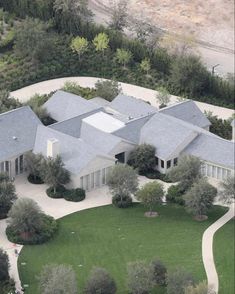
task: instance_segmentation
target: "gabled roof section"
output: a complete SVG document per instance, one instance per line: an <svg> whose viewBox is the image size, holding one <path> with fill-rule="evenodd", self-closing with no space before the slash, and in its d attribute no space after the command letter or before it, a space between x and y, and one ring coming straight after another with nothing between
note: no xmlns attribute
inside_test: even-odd
<svg viewBox="0 0 235 294"><path fill-rule="evenodd" d="M68 135L78 138L80 137L80 133L82 122L83 119L91 115L100 111L101 110L97 109L92 111L75 117L70 119L55 123L49 126L49 127L53 129L61 132Z"/></svg>
<svg viewBox="0 0 235 294"><path fill-rule="evenodd" d="M186 144L188 144L196 137L198 133L194 130L176 121L176 119L164 114L157 113L142 127L140 135L140 143L146 143L155 146L156 150L156 154L161 158L167 160L175 151L179 149L181 145L183 150Z"/></svg>
<svg viewBox="0 0 235 294"><path fill-rule="evenodd" d="M209 136L203 132L188 145L183 152L184 153L196 156L203 160L217 164L225 167L234 169L235 155L235 143L215 136Z"/></svg>
<svg viewBox="0 0 235 294"><path fill-rule="evenodd" d="M143 117L129 121L124 127L112 133L116 136L120 137L133 143L138 144L140 139L140 133L141 129L147 122L152 116L153 115L148 115L150 116Z"/></svg>
<svg viewBox="0 0 235 294"><path fill-rule="evenodd" d="M59 90L43 105L47 110L51 116L51 117L57 121L62 121L90 112L97 109L101 109L102 107L96 104L77 95L72 94L61 90Z"/></svg>
<svg viewBox="0 0 235 294"><path fill-rule="evenodd" d="M191 100L187 100L177 104L166 107L158 111L160 112L174 117L185 121L194 125L198 126L202 128L205 128L211 125L210 121L207 118L201 111L197 106L195 102Z"/></svg>
<svg viewBox="0 0 235 294"><path fill-rule="evenodd" d="M11 111L0 114L0 161L6 160L24 153L33 149L36 134L37 126L42 124L38 118L28 105Z"/></svg>
<svg viewBox="0 0 235 294"><path fill-rule="evenodd" d="M33 151L35 153L41 153L46 157L47 147L47 140L53 138L57 139L59 141L59 145L60 155L65 165L65 168L71 172L76 174L80 172L90 161L100 156L114 161L114 158L110 157L103 153L97 148L93 148L90 144L88 144L83 140L67 135L52 129L44 126L38 126L37 133L35 143Z"/></svg>
<svg viewBox="0 0 235 294"><path fill-rule="evenodd" d="M138 99L134 97L128 96L121 94L120 94L108 105L112 108L123 114L124 114L132 118L137 118L145 116L157 112L157 109L146 102L140 99Z"/></svg>
<svg viewBox="0 0 235 294"><path fill-rule="evenodd" d="M96 104L102 107L107 106L111 103L110 102L103 98L99 97L95 97L89 100L90 101L91 101Z"/></svg>

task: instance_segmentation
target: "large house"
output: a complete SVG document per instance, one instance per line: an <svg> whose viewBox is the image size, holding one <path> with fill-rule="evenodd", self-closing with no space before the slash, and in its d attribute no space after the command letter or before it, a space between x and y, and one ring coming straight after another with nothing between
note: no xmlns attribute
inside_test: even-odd
<svg viewBox="0 0 235 294"><path fill-rule="evenodd" d="M51 116L57 122L47 127L42 124L32 110L26 106L4 113L0 115L0 172L7 172L11 178L25 171L24 154L31 150L35 153L41 153L45 156L55 157L60 154L66 168L71 172L71 187L81 187L87 190L91 190L106 184L106 178L110 168L118 162L126 163L130 152L139 144L146 143L154 145L156 149L156 169L165 174L171 167L177 164L178 158L184 154L193 155L201 159L203 163L202 171L206 176L222 180L234 172L234 142L223 139L209 132L210 123L193 101L185 101L159 110L142 100L120 94L111 103L99 97L88 100L78 96L61 91L57 91L44 105Z"/></svg>

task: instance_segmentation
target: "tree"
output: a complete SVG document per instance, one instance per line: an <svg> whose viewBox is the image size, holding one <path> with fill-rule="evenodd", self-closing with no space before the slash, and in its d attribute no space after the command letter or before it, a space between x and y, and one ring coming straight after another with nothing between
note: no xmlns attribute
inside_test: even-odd
<svg viewBox="0 0 235 294"><path fill-rule="evenodd" d="M78 292L76 275L71 265L64 265L60 264L62 265L45 265L42 270L38 278L39 282L39 289L41 294L53 294L57 293L64 294L77 294Z"/></svg>
<svg viewBox="0 0 235 294"><path fill-rule="evenodd" d="M167 294L185 294L184 289L187 287L192 285L193 283L193 279L192 275L181 268L178 268L173 271L170 271L167 276Z"/></svg>
<svg viewBox="0 0 235 294"><path fill-rule="evenodd" d="M115 1L116 0L112 1L111 0L110 7L109 6L111 14L109 25L110 28L119 31L123 31L123 30L127 25L128 21L127 20L128 17L127 0L121 0Z"/></svg>
<svg viewBox="0 0 235 294"><path fill-rule="evenodd" d="M0 248L0 266L1 264L0 269L0 285L3 281L3 283L9 281L10 277L9 276L9 259L7 253Z"/></svg>
<svg viewBox="0 0 235 294"><path fill-rule="evenodd" d="M43 158L42 154L35 154L31 152L29 152L25 154L25 162L27 167L27 171L28 171L30 175L32 175L35 181L38 179L36 178L40 178L40 174L41 166L42 163L44 158Z"/></svg>
<svg viewBox="0 0 235 294"><path fill-rule="evenodd" d="M220 196L220 200L226 203L230 204L232 202L235 197L235 179L234 175L232 176L228 176L221 184L222 192L221 190Z"/></svg>
<svg viewBox="0 0 235 294"><path fill-rule="evenodd" d="M212 112L205 112L205 114L209 120L211 124L210 127L210 132L211 132L225 139L230 140L232 139L232 132L231 119L228 119L224 120L212 114Z"/></svg>
<svg viewBox="0 0 235 294"><path fill-rule="evenodd" d="M13 204L13 203L17 198L15 191L15 186L6 174L1 174L0 172L0 219L8 217L7 216L8 212L11 208Z"/></svg>
<svg viewBox="0 0 235 294"><path fill-rule="evenodd" d="M64 165L60 156L55 157L57 158L45 158L42 163L41 166L40 174L44 182L53 187L54 193L55 194L59 185L64 185L70 182L70 176L69 171L64 168Z"/></svg>
<svg viewBox="0 0 235 294"><path fill-rule="evenodd" d="M150 182L145 184L136 194L136 198L140 201L147 207L149 208L149 212L151 216L152 213L152 210L154 205L162 203L162 199L164 195L163 185L162 184L155 181L154 182Z"/></svg>
<svg viewBox="0 0 235 294"><path fill-rule="evenodd" d="M149 265L141 261L130 263L127 265L128 279L127 284L130 292L136 294L144 294L149 293L152 288L154 287L154 281L153 268Z"/></svg>
<svg viewBox="0 0 235 294"><path fill-rule="evenodd" d="M29 57L35 61L39 61L46 60L50 55L51 50L53 50L53 46L54 42L52 35L47 32L49 28L48 24L44 23L37 19L26 18L26 21L21 22L16 32L16 35L14 47L17 54L23 57Z"/></svg>
<svg viewBox="0 0 235 294"><path fill-rule="evenodd" d="M174 182L175 182L179 181L182 189L183 190L185 191L191 187L194 182L201 178L201 164L200 159L197 158L193 156L187 155L181 156L178 162L178 165L172 168L167 174L170 179Z"/></svg>
<svg viewBox="0 0 235 294"><path fill-rule="evenodd" d="M102 32L95 36L95 37L92 42L93 42L94 46L95 46L95 50L99 52L100 50L102 53L104 57L104 52L109 46L109 39L107 34Z"/></svg>
<svg viewBox="0 0 235 294"><path fill-rule="evenodd" d="M98 268L93 268L89 277L88 278L85 288L84 293L87 294L93 294L97 293L104 294L112 294L116 293L117 288L114 280L105 269L96 267Z"/></svg>
<svg viewBox="0 0 235 294"><path fill-rule="evenodd" d="M132 166L135 170L136 168L140 174L144 174L153 170L156 164L155 157L155 147L149 144L142 144L137 146L131 151L131 152L128 159L128 164Z"/></svg>
<svg viewBox="0 0 235 294"><path fill-rule="evenodd" d="M204 178L202 178L197 180L187 192L183 197L185 201L185 205L187 210L194 215L199 219L203 219L203 215L205 215L212 206L213 204L214 199L217 194L217 189L208 183L208 181Z"/></svg>
<svg viewBox="0 0 235 294"><path fill-rule="evenodd" d="M201 282L197 285L195 287L192 285L189 286L185 288L185 290L184 294L215 294L215 293L211 287L208 287L206 281L202 281L204 282Z"/></svg>
<svg viewBox="0 0 235 294"><path fill-rule="evenodd" d="M80 59L82 54L83 55L88 49L88 44L89 44L86 38L82 37L75 37L77 38L73 38L70 46L72 50L72 51L77 53L79 57L79 61Z"/></svg>
<svg viewBox="0 0 235 294"><path fill-rule="evenodd" d="M170 101L170 95L167 89L163 87L159 87L157 90L157 92L156 97L158 101L160 104L160 108L166 107L167 105Z"/></svg>
<svg viewBox="0 0 235 294"><path fill-rule="evenodd" d="M151 68L150 58L149 60L149 58L145 58L141 61L140 66L141 70L146 73L147 77Z"/></svg>
<svg viewBox="0 0 235 294"><path fill-rule="evenodd" d="M189 97L195 97L202 94L204 88L208 87L208 75L206 67L202 64L199 57L193 56L184 56L179 58L176 58L172 65L171 72L169 79L169 85L173 92L177 95L184 94Z"/></svg>
<svg viewBox="0 0 235 294"><path fill-rule="evenodd" d="M122 64L125 69L126 67L126 66L130 61L132 57L132 53L128 50L118 48L116 51L116 59L118 63Z"/></svg>
<svg viewBox="0 0 235 294"><path fill-rule="evenodd" d="M9 92L5 90L0 90L0 114L22 106L22 105L18 100L11 97L9 97Z"/></svg>
<svg viewBox="0 0 235 294"><path fill-rule="evenodd" d="M166 285L167 271L166 267L165 266L161 261L156 259L152 261L151 265L153 269L153 271L154 281L156 285L164 286Z"/></svg>
<svg viewBox="0 0 235 294"><path fill-rule="evenodd" d="M129 196L137 191L138 185L138 180L137 175L135 171L132 167L126 165L120 164L116 164L111 170L108 175L107 180L107 184L113 196L118 195L122 198L124 196Z"/></svg>
<svg viewBox="0 0 235 294"><path fill-rule="evenodd" d="M108 101L112 101L116 96L122 92L122 89L120 85L117 81L107 80L99 80L95 83L96 95L105 99Z"/></svg>

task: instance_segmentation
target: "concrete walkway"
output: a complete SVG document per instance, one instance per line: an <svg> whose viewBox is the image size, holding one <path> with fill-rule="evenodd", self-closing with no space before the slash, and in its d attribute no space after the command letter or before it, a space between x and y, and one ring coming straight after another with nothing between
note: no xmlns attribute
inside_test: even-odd
<svg viewBox="0 0 235 294"><path fill-rule="evenodd" d="M213 241L214 235L216 232L218 230L224 225L231 219L235 216L234 206L234 202L230 207L229 211L223 216L214 223L204 232L202 240L202 254L203 262L207 277L208 284L216 294L218 293L219 289L219 283L218 276L215 265L214 261L213 250Z"/></svg>
<svg viewBox="0 0 235 294"><path fill-rule="evenodd" d="M22 102L25 102L31 97L35 94L48 94L53 91L61 89L66 81L70 81L78 83L80 86L94 88L95 84L100 78L90 77L68 77L64 78L61 78L50 80L45 81L28 86L12 92L11 91L10 95L18 99ZM157 102L156 95L157 91L130 84L124 83L120 83L124 94L132 96L150 102L154 107L159 107L159 103ZM195 101L197 105L201 110L202 112L207 111L211 111L215 115L216 115L220 118L226 119L230 118L233 114L234 110L205 103ZM173 104L179 101L179 97L171 95L171 100L169 104Z"/></svg>
<svg viewBox="0 0 235 294"><path fill-rule="evenodd" d="M81 202L70 202L63 199L53 199L47 196L45 192L47 186L43 184L44 185L34 185L29 183L25 175L21 175L16 177L15 183L16 191L18 198L30 198L36 201L43 211L47 214L52 216L56 219L63 217L72 213L91 208L98 207L106 205L111 204L111 196L107 187L108 186L102 186L104 187L86 193L86 199ZM10 275L15 281L16 289L20 291L22 285L19 276L17 264L18 256L15 252L16 249L19 254L23 247L22 245L14 244L8 240L6 235L5 230L7 226L7 220L0 220L0 248L7 252L9 257L10 267ZM139 185L140 187L146 183L153 181L146 178L142 176L139 176ZM160 181L164 184L164 188L166 191L171 184Z"/></svg>

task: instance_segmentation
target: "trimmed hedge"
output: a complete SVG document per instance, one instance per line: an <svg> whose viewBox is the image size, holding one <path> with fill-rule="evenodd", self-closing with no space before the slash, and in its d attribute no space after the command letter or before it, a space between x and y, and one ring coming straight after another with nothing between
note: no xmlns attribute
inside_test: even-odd
<svg viewBox="0 0 235 294"><path fill-rule="evenodd" d="M66 191L64 195L64 199L68 201L78 202L84 200L86 196L85 191L86 190L79 188L75 188L77 189L66 190Z"/></svg>
<svg viewBox="0 0 235 294"><path fill-rule="evenodd" d="M64 198L64 197L66 193L66 189L65 187L61 185L62 186L58 186L56 189L56 193L54 193L54 189L53 187L49 187L46 191L46 193L49 197L58 199L60 198Z"/></svg>
<svg viewBox="0 0 235 294"><path fill-rule="evenodd" d="M44 243L52 237L56 231L58 226L56 220L52 217L48 215L42 214L42 221L43 223L40 231L36 232L35 233L35 234L29 237L25 238L16 231L10 226L9 225L6 229L6 233L8 240L12 242L13 243L15 243L23 245L31 245Z"/></svg>
<svg viewBox="0 0 235 294"><path fill-rule="evenodd" d="M150 179L158 179L168 183L172 183L172 182L168 177L166 174L163 174L156 170L154 170L149 172L148 172L144 174L143 175Z"/></svg>
<svg viewBox="0 0 235 294"><path fill-rule="evenodd" d="M126 208L132 206L132 199L129 195L125 195L121 197L121 196L117 194L118 195L113 196L112 199L112 204L117 207L120 208Z"/></svg>
<svg viewBox="0 0 235 294"><path fill-rule="evenodd" d="M33 184L44 184L43 180L38 176L33 176L35 175L30 174L27 179L28 179L29 182Z"/></svg>

